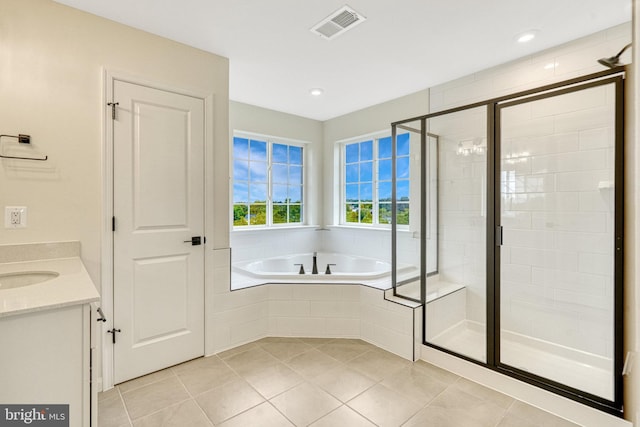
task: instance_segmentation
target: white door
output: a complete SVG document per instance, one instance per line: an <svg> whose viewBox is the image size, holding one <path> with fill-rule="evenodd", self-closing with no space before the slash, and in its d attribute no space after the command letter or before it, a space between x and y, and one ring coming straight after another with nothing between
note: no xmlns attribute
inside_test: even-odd
<svg viewBox="0 0 640 427"><path fill-rule="evenodd" d="M190 243L193 236L204 236L204 103L202 99L121 81L113 80L113 102L117 103L113 120L114 178L114 331L114 381L118 383L200 356L204 354L204 246Z"/></svg>

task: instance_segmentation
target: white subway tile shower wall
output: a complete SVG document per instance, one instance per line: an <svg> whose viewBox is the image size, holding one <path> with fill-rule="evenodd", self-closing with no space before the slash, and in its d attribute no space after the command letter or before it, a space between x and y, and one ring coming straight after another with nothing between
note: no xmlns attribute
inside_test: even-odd
<svg viewBox="0 0 640 427"><path fill-rule="evenodd" d="M502 329L609 358L613 357L613 300L612 296L613 238L613 186L614 112L611 102L614 96L614 86L607 85L503 109L502 172L503 179L502 216L508 218L515 213L527 213L531 219L530 223L522 221L506 227L504 233L503 273L501 277ZM543 122L549 126L534 126ZM556 147L553 141L562 141ZM580 200L589 200L582 206Z"/></svg>

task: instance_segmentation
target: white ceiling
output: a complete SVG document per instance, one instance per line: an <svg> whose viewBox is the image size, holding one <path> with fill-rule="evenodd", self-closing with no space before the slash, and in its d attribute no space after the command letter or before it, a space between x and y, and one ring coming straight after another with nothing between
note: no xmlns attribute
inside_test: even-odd
<svg viewBox="0 0 640 427"><path fill-rule="evenodd" d="M631 0L347 0L276 0L56 0L61 3L229 58L230 62L230 99L319 120L324 120L430 87L631 20ZM346 4L364 15L367 21L333 40L325 40L308 31L315 24ZM538 37L528 44L520 44L515 41L517 35L529 29L539 30ZM308 90L319 86L326 92L320 98L311 97Z"/></svg>

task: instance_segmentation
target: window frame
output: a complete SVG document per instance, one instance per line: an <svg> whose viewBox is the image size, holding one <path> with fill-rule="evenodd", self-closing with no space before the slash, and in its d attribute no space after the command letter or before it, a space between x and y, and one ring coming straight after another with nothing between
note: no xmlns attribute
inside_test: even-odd
<svg viewBox="0 0 640 427"><path fill-rule="evenodd" d="M253 230L261 230L283 228L292 228L303 227L307 225L306 201L307 197L307 163L309 142L287 138L243 131L234 130L232 134L230 146L230 219L232 231ZM266 143L267 182L266 207L266 224L256 224L234 225L234 207L236 204L234 200L234 191L236 180L234 177L234 163L236 159L234 155L234 144L235 138L242 138L250 140L255 140ZM274 203L273 198L273 184L272 167L274 163L272 158L273 150L273 144L277 144L301 148L301 201L299 205L301 210L300 222L273 223L273 209L274 205L283 205L280 203ZM251 205L250 200L248 200L248 205ZM291 206L288 202L285 206Z"/></svg>
<svg viewBox="0 0 640 427"><path fill-rule="evenodd" d="M379 140L392 137L390 131L380 131L343 140L337 141L339 156L338 169L339 167L339 192L338 225L346 227L361 227L367 229L372 229L376 228L385 229L391 229L391 223L379 223L379 211L380 203L378 195L379 193L379 164L380 160L387 160L389 158L379 159ZM372 141L372 161L373 165L372 178L372 223L354 222L346 222L347 205L346 192L346 167L347 163L346 154L346 146L350 144L360 143L369 141ZM410 166L408 182L411 187L412 175L412 163L411 148L408 157ZM412 222L409 218L409 224L397 224L398 230L405 231L409 231ZM410 211L411 201L411 189L409 199L406 203Z"/></svg>

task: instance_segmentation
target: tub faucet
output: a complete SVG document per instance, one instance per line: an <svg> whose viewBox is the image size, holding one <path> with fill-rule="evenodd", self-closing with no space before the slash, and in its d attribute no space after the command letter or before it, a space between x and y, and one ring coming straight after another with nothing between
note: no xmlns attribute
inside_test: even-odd
<svg viewBox="0 0 640 427"><path fill-rule="evenodd" d="M313 259L312 274L318 274L317 261L317 252L314 252L313 255Z"/></svg>

